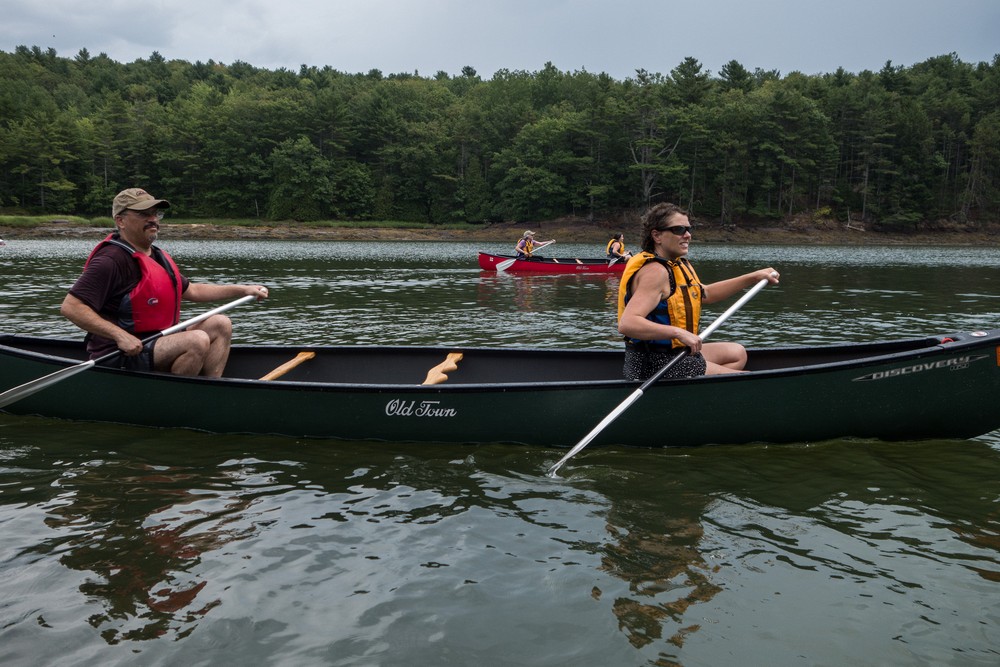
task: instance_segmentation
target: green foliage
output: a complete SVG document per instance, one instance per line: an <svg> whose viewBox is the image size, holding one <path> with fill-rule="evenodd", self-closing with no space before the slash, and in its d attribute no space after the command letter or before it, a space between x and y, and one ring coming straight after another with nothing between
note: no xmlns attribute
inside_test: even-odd
<svg viewBox="0 0 1000 667"><path fill-rule="evenodd" d="M270 157L275 179L268 205L268 217L275 219L288 219L302 221L314 221L326 216L334 191L331 175L332 167L306 136L295 140L287 140L278 146Z"/></svg>
<svg viewBox="0 0 1000 667"><path fill-rule="evenodd" d="M891 214L879 221L878 228L896 232L909 230L916 231L921 220L919 213L911 211L905 211Z"/></svg>
<svg viewBox="0 0 1000 667"><path fill-rule="evenodd" d="M95 222L86 218L75 216L60 216L56 218L52 216L5 215L0 215L0 226L6 227L23 228L37 227L41 225L49 224L56 221L60 223L67 223L74 226L90 226L95 224ZM98 226L110 226L110 217Z"/></svg>
<svg viewBox="0 0 1000 667"><path fill-rule="evenodd" d="M715 77L691 56L665 74L640 70L624 81L584 71L562 72L549 62L536 72L501 70L485 81L468 65L457 76L340 72L328 67L270 71L247 64L166 60L159 52L125 65L83 49L73 58L61 58L54 50L20 46L10 53L0 51L0 205L32 213L105 215L115 191L138 185L171 199L174 213L193 219L392 220L425 224L567 216L609 216L664 200L674 201L701 215L735 223L746 217L778 218L819 212L909 229L917 219L1000 220L1000 57L973 66L948 53L906 68L887 62L878 70L814 75L752 70L733 59Z"/></svg>

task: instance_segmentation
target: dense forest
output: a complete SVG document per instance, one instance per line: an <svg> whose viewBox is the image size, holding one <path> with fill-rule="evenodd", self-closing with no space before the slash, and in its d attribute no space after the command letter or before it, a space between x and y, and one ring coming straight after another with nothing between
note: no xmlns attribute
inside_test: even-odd
<svg viewBox="0 0 1000 667"><path fill-rule="evenodd" d="M172 201L176 216L222 218L392 220L434 223L539 220L569 216L602 219L664 200L678 202L699 217L731 224L801 215L862 221L885 228L908 228L922 221L949 219L970 224L1000 221L1000 55L990 63L967 64L951 53L906 68L887 62L880 70L809 75L748 69L734 59L714 75L689 56L666 75L641 70L623 81L585 71L562 72L550 64L535 72L500 70L486 81L470 66L457 75L344 73L329 67L269 70L238 61L230 64L165 60L159 53L125 64L82 50L72 59L38 47L19 46L11 53L0 51L0 212L106 215L115 192L138 185Z"/></svg>

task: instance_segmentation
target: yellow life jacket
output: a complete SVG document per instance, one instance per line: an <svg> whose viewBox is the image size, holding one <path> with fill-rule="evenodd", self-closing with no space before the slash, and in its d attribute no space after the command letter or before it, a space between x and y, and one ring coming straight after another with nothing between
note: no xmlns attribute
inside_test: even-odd
<svg viewBox="0 0 1000 667"><path fill-rule="evenodd" d="M697 335L704 289L690 262L684 257L674 260L667 260L645 251L636 255L628 261L620 281L618 299L618 315L619 321L631 294L631 279L647 262L655 261L665 266L669 270L670 294L661 300L653 311L647 314L646 318L654 322L679 327ZM667 339L643 341L626 337L626 340L635 343L646 343L657 346L684 347L677 339Z"/></svg>

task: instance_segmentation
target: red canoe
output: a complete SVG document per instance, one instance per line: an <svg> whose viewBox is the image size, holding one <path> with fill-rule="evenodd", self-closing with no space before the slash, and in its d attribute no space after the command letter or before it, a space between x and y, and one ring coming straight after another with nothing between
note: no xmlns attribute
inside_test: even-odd
<svg viewBox="0 0 1000 667"><path fill-rule="evenodd" d="M539 257L528 259L517 259L512 255L501 255L479 252L478 258L480 269L490 271L525 272L567 274L588 273L621 274L624 270L626 262L621 260L609 265L609 261L603 258L599 259Z"/></svg>

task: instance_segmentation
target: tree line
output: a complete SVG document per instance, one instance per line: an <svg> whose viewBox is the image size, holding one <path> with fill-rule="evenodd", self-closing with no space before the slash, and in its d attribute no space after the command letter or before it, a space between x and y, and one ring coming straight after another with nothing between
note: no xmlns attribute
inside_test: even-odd
<svg viewBox="0 0 1000 667"><path fill-rule="evenodd" d="M1000 58L970 65L951 53L906 68L887 62L880 70L810 75L748 69L733 59L714 75L689 56L666 75L640 70L624 81L585 71L561 71L549 63L536 72L500 70L484 81L471 66L456 75L344 73L330 67L268 70L238 61L229 65L164 59L159 53L125 64L82 50L73 58L60 57L53 49L21 46L0 54L0 209L27 213L107 215L115 192L139 185L171 201L177 216L213 218L392 220L439 223L610 217L660 201L674 201L698 216L730 224L803 215L833 217L897 228L945 218L971 223L1000 221Z"/></svg>

